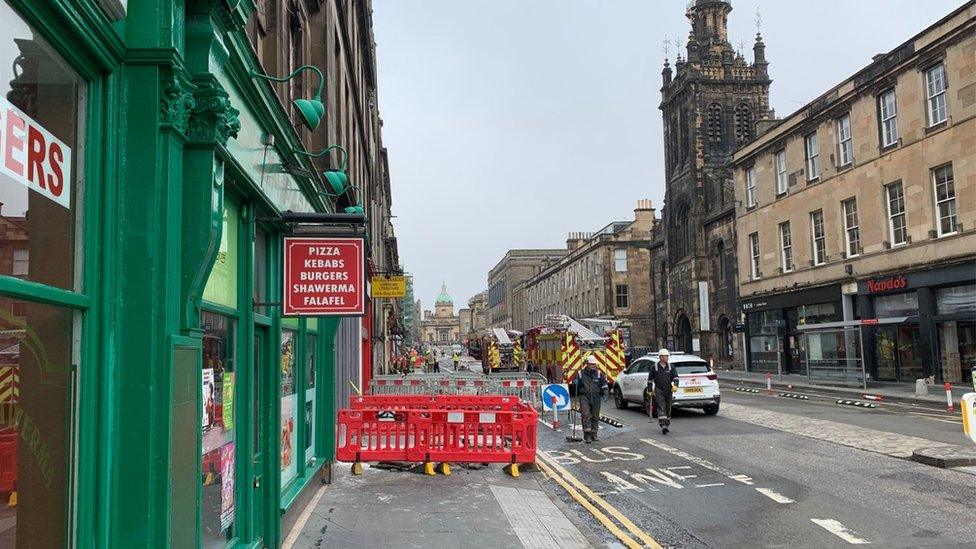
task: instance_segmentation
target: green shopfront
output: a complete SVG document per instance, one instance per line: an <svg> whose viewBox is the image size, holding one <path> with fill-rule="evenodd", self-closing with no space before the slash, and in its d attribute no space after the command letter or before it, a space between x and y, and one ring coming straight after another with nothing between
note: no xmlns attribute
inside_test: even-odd
<svg viewBox="0 0 976 549"><path fill-rule="evenodd" d="M61 0L0 0L0 547L274 547L319 483L334 451L335 334L341 322L336 318L283 318L277 305L281 280L281 211L332 211L306 174L315 172L308 159L291 151L304 148L270 86L249 76L259 65L242 30L254 7L250 0Z"/></svg>

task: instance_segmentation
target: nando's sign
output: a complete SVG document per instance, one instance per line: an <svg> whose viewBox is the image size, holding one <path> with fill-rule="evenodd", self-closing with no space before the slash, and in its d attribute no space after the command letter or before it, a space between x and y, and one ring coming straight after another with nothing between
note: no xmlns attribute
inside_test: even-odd
<svg viewBox="0 0 976 549"><path fill-rule="evenodd" d="M899 275L881 279L869 279L866 284L868 293L876 293L896 291L904 289L908 287L908 279L903 275Z"/></svg>

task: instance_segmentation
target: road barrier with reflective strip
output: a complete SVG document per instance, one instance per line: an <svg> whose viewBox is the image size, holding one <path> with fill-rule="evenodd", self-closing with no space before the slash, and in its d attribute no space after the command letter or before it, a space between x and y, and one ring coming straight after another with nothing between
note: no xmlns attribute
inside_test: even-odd
<svg viewBox="0 0 976 549"><path fill-rule="evenodd" d="M527 402L538 410L542 409L541 391L547 383L546 377L538 373L521 372L494 373L488 376L471 372L453 373L449 372L440 374L410 374L406 376L378 376L370 382L370 395L416 395L420 396L447 395L495 395L516 397Z"/></svg>

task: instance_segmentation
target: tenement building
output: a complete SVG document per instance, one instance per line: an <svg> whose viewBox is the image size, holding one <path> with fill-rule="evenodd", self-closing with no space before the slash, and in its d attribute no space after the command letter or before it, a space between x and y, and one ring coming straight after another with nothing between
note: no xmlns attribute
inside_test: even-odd
<svg viewBox="0 0 976 549"><path fill-rule="evenodd" d="M527 309L515 303L516 291L528 279L557 261L566 254L566 250L554 249L514 249L508 251L505 255L488 274L488 327L497 327L523 331L529 327Z"/></svg>
<svg viewBox="0 0 976 549"><path fill-rule="evenodd" d="M421 324L422 336L422 341L429 344L442 345L454 344L460 342L460 317L455 313L453 299L447 292L446 284L443 284L441 292L435 302L434 311L424 311L424 317Z"/></svg>
<svg viewBox="0 0 976 549"><path fill-rule="evenodd" d="M757 33L751 64L729 44L727 25L732 3L722 0L695 0L689 4L687 15L692 24L684 60L679 53L674 72L666 60L663 77L661 109L664 121L666 180L665 205L662 215L664 229L652 246L656 344L702 355L724 365L732 363L736 350L733 333L736 305L734 208L730 164L732 151L754 138L756 122L771 116L768 98L770 82L763 40Z"/></svg>
<svg viewBox="0 0 976 549"><path fill-rule="evenodd" d="M866 373L871 379L907 381L934 376L937 381L968 381L976 358L976 113L976 3L972 1L840 83L734 154L741 303L745 316L748 370L805 373L809 359L816 360L830 350L809 348L802 333L811 325L846 321L859 327Z"/></svg>
<svg viewBox="0 0 976 549"><path fill-rule="evenodd" d="M522 300L527 306L530 326L540 326L548 314L562 314L577 318L594 318L618 320L627 346L635 345L646 346L652 344L652 302L649 272L651 260L650 244L652 233L658 226L650 200L639 200L634 213L634 220L614 222L594 233L571 233L568 238L566 255L525 282Z"/></svg>

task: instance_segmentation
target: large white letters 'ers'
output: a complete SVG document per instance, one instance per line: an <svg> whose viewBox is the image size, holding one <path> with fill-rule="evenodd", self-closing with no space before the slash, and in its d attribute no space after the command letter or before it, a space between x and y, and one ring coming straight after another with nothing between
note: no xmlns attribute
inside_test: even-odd
<svg viewBox="0 0 976 549"><path fill-rule="evenodd" d="M71 208L71 180L72 150L32 118L0 96L0 174L5 176L65 208Z"/></svg>

